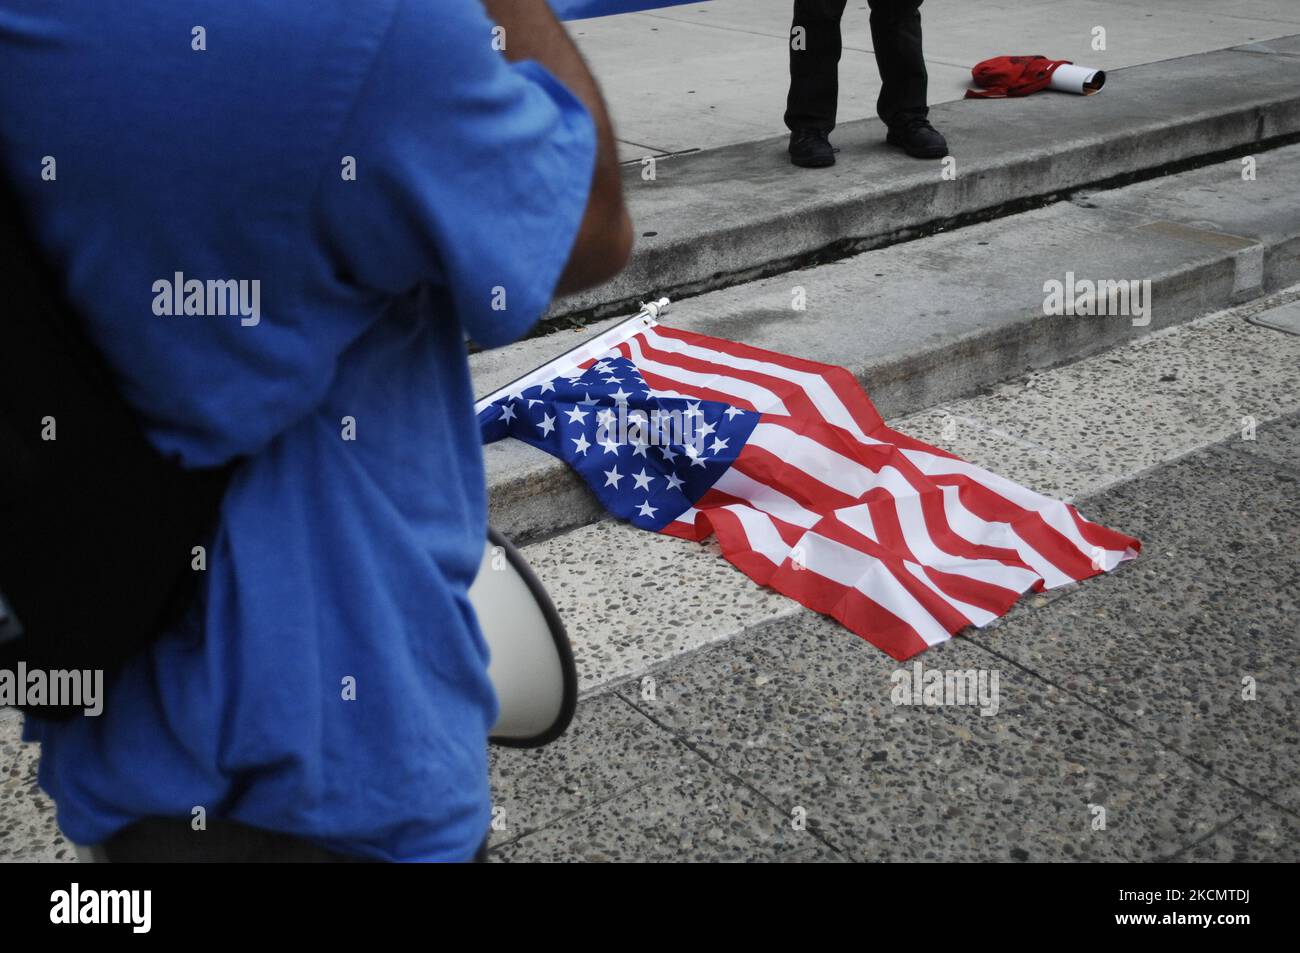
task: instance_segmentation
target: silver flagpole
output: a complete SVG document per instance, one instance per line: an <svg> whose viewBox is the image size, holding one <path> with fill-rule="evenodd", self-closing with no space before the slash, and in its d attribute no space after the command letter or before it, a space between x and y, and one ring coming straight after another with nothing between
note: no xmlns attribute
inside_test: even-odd
<svg viewBox="0 0 1300 953"><path fill-rule="evenodd" d="M475 407L476 415L502 397L568 374L586 361L600 356L644 330L657 325L657 318L666 312L670 305L669 299L664 297L642 305L639 312L571 349L477 401Z"/></svg>

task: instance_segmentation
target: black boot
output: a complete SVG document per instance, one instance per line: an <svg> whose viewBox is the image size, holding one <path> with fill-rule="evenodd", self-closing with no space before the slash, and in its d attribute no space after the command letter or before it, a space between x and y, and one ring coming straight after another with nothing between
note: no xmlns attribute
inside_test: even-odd
<svg viewBox="0 0 1300 953"><path fill-rule="evenodd" d="M948 155L948 145L943 136L924 118L915 117L898 122L890 126L886 139L887 143L900 147L911 156L926 159L941 158Z"/></svg>
<svg viewBox="0 0 1300 953"><path fill-rule="evenodd" d="M817 168L833 166L835 162L834 151L829 142L828 134L816 129L803 128L792 131L790 139L789 150L792 163L797 166Z"/></svg>

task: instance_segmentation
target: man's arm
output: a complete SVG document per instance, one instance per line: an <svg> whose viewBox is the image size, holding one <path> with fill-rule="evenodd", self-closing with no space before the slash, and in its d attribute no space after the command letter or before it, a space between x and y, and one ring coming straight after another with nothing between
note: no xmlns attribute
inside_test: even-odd
<svg viewBox="0 0 1300 953"><path fill-rule="evenodd" d="M490 17L505 29L506 57L513 61L530 59L539 62L585 104L595 123L597 134L597 154L588 202L570 256L557 287L557 293L566 294L597 285L613 277L627 264L633 242L632 227L624 202L613 129L599 87L573 43L544 0L482 0Z"/></svg>

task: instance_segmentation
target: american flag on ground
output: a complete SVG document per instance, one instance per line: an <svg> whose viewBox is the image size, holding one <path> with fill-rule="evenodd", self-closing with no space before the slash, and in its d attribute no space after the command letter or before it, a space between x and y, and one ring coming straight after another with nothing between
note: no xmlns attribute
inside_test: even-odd
<svg viewBox="0 0 1300 953"><path fill-rule="evenodd" d="M663 326L640 316L478 403L484 443L512 435L570 463L613 514L645 529L699 541L715 534L725 557L754 580L829 616L901 661L971 625L984 626L1003 614L1027 591L1059 587L1112 569L1138 554L1136 539L1087 521L1071 505L1051 499L887 427L854 377L847 370Z"/></svg>

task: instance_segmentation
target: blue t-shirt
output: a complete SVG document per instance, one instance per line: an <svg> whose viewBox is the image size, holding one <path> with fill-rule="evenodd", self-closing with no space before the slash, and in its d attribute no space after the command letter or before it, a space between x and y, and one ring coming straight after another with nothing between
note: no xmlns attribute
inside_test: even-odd
<svg viewBox="0 0 1300 953"><path fill-rule="evenodd" d="M218 4L180 0L0 0L0 170L15 186L46 253L157 447L197 466L243 456L210 541L201 593L185 623L131 663L110 689L104 714L59 725L28 718L25 736L42 744L40 783L57 801L59 825L74 842L96 843L143 815L222 818L307 837L327 847L384 860L456 860L470 857L490 823L485 737L496 715L485 645L466 596L484 547L486 490L463 337L494 346L521 336L546 307L583 215L594 162L594 127L583 105L536 63L512 64L493 48L493 25L478 0L241 0ZM132 560L132 539L121 539L103 559Z"/></svg>

